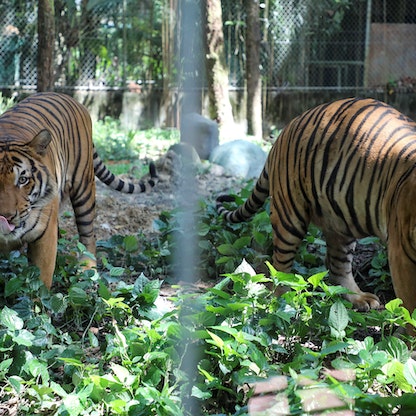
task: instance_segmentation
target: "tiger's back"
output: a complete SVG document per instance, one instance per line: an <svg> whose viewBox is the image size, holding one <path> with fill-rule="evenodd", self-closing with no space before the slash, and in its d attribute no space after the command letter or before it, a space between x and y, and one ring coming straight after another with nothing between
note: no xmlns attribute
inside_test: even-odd
<svg viewBox="0 0 416 416"><path fill-rule="evenodd" d="M217 210L230 221L236 222L250 218L269 195L274 246L273 263L278 270L290 271L297 250L311 221L322 228L327 244L327 266L334 281L346 287L356 295L347 296L360 310L380 306L377 296L362 292L356 284L352 272L352 255L356 238L374 234L388 243L389 260L396 295L404 300L406 306L413 309L416 305L416 282L412 276L416 276L416 212L412 212L411 205L416 202L416 124L388 105L372 99L346 99L316 107L296 118L284 129L271 150L262 174L251 197L245 204L234 211L227 211L221 203L227 198L219 197Z"/></svg>
<svg viewBox="0 0 416 416"><path fill-rule="evenodd" d="M111 187L121 192L136 193L145 191L147 187L143 182L136 186L125 182L111 174L97 155L93 146L91 118L85 107L67 95L52 93L39 93L30 96L0 116L0 249L9 250L28 242L28 255L40 269L42 281L50 288L55 265L58 228L58 216L59 208L63 200L69 197L73 208L80 239L90 253L95 254L95 240L93 226L95 214L95 175ZM148 186L155 184L152 177ZM94 266L95 262L91 260L89 266Z"/></svg>
<svg viewBox="0 0 416 416"><path fill-rule="evenodd" d="M272 199L279 217L297 217L296 228L298 232L306 232L307 224L311 221L328 231L332 230L342 234L357 238L369 235L375 235L386 241L388 220L386 215L398 186L414 170L416 159L416 124L391 107L381 102L369 99L348 99L316 107L297 118L284 130L271 151L267 163ZM284 201L284 212L278 201Z"/></svg>

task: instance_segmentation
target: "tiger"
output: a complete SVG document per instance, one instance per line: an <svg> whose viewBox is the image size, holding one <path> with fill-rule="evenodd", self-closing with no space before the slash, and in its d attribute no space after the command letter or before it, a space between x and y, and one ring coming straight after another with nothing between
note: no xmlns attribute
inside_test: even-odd
<svg viewBox="0 0 416 416"><path fill-rule="evenodd" d="M149 164L150 178L146 183L141 181L136 184L126 182L112 174L97 154L92 138L92 122L89 112L84 106L68 95L52 92L44 92L31 95L0 115L0 250L6 252L27 246L27 258L39 268L40 279L47 288L51 289L56 261L57 250L59 209L68 197L72 206L80 241L93 256L83 258L86 268L95 267L96 242L93 227L95 212L95 176L101 181L115 190L126 193L142 193L152 188L157 183L157 173L153 163Z"/></svg>
<svg viewBox="0 0 416 416"><path fill-rule="evenodd" d="M248 199L235 210L227 209L225 204L235 199L230 195L219 195L216 200L217 213L231 223L247 221L258 212L270 196L270 221L272 226L273 244L272 264L276 270L291 273L295 256L310 223L321 229L326 241L327 250L325 265L333 282L348 289L347 299L356 309L365 311L382 307L379 297L371 293L361 291L354 278L352 264L356 240L366 236L376 236L386 244L389 266L396 297L400 298L407 309L412 312L416 306L416 185L416 123L386 103L370 98L349 98L323 104L308 110L291 121L282 131L272 146L262 171Z"/></svg>

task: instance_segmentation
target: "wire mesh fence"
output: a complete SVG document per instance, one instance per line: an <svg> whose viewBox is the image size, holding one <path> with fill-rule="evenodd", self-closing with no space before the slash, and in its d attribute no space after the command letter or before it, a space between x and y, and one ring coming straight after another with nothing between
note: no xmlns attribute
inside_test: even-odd
<svg viewBox="0 0 416 416"><path fill-rule="evenodd" d="M265 87L293 89L336 88L390 88L414 91L416 72L416 2L412 0L325 0L318 2L311 0L268 0L259 3L261 20L262 38L259 46L261 50L261 68ZM178 82L171 67L175 63L179 47L179 36L177 32L178 6L182 0L95 2L97 6L89 7L93 2L68 2L56 0L55 86L60 87L101 88L137 88L148 83L165 86L167 78L171 86ZM7 0L0 5L0 19L2 30L0 36L0 87L32 87L36 85L37 1ZM226 57L229 68L230 86L244 88L245 48L245 9L243 0L222 0Z"/></svg>

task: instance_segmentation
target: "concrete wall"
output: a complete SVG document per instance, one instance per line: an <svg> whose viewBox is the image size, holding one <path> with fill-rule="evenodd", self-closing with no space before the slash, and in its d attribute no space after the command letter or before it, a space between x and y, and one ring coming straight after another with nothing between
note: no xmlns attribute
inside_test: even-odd
<svg viewBox="0 0 416 416"><path fill-rule="evenodd" d="M371 77L369 81L369 85L384 85L390 81L396 81L402 78L411 77L415 77L416 65L416 55L415 51L416 39L416 24L398 24L372 23L371 25L368 64L367 70Z"/></svg>
<svg viewBox="0 0 416 416"><path fill-rule="evenodd" d="M163 97L161 90L154 89L146 91L87 91L65 91L72 95L89 109L93 120L102 119L106 116L120 119L123 125L128 129L144 129L152 127L179 127L179 110L180 98L177 92L172 93L169 97ZM380 91L358 92L353 90L340 92L327 90L306 92L281 90L279 91L268 91L266 98L266 110L263 117L264 127L263 126L264 136L268 136L270 131L284 126L292 119L306 110L319 104L337 99L360 95L379 99L390 104L411 118L416 120L416 93L396 93L390 94ZM245 95L240 91L229 91L236 123L235 138L242 138L245 133ZM19 99L25 96L32 91L19 93ZM207 108L207 98L203 95L204 108ZM207 111L203 111L203 115L207 116Z"/></svg>

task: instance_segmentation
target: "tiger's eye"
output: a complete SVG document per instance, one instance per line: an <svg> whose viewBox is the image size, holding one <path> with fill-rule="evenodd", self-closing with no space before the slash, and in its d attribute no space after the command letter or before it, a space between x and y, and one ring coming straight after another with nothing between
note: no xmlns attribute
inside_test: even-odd
<svg viewBox="0 0 416 416"><path fill-rule="evenodd" d="M29 178L25 176L20 176L18 179L18 185L23 186L27 184L29 182Z"/></svg>

